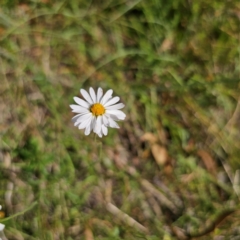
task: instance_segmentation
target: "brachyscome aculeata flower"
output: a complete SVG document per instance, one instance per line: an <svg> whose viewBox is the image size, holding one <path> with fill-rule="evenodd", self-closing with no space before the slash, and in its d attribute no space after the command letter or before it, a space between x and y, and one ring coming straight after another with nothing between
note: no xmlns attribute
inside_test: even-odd
<svg viewBox="0 0 240 240"><path fill-rule="evenodd" d="M98 88L97 95L91 86L88 93L85 89L80 89L80 93L81 93L85 100L81 99L77 97L74 97L74 101L79 105L70 105L73 113L79 113L71 119L74 123L74 126L78 126L79 129L85 129L85 135L89 135L92 130L95 133L100 137L104 135L106 136L108 132L108 127L115 128L120 128L116 122L116 121L120 120L124 120L126 116L120 109L124 108L124 103L117 103L121 99L118 97L112 97L113 89L108 90L103 96L103 92L102 88Z"/></svg>

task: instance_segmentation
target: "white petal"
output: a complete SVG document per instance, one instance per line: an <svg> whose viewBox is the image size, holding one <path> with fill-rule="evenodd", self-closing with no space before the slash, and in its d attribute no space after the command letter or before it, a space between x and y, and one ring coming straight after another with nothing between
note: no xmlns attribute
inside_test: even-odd
<svg viewBox="0 0 240 240"><path fill-rule="evenodd" d="M101 139L102 138L102 134L103 133L99 132L98 135Z"/></svg>
<svg viewBox="0 0 240 240"><path fill-rule="evenodd" d="M109 98L111 98L113 91L112 89L111 89L107 91L103 97L100 103L103 105L106 103Z"/></svg>
<svg viewBox="0 0 240 240"><path fill-rule="evenodd" d="M90 107L90 103L87 102L77 97L74 97L74 101L78 104L83 107L88 108Z"/></svg>
<svg viewBox="0 0 240 240"><path fill-rule="evenodd" d="M92 118L91 125L90 126L91 130L94 130L96 123L96 118L94 115Z"/></svg>
<svg viewBox="0 0 240 240"><path fill-rule="evenodd" d="M102 126L102 131L105 136L106 136L108 132L108 128L103 125Z"/></svg>
<svg viewBox="0 0 240 240"><path fill-rule="evenodd" d="M91 122L91 118L87 119L85 121L81 122L81 123L78 127L79 129L83 129L87 127L85 126L88 126Z"/></svg>
<svg viewBox="0 0 240 240"><path fill-rule="evenodd" d="M75 120L74 125L75 126L79 125L80 123L86 121L84 120L80 121L78 120L80 116L77 116L79 117ZM81 116L83 115L82 113Z"/></svg>
<svg viewBox="0 0 240 240"><path fill-rule="evenodd" d="M93 104L93 102L90 96L86 90L82 89L80 91L82 95L88 103Z"/></svg>
<svg viewBox="0 0 240 240"><path fill-rule="evenodd" d="M95 133L99 133L101 130L102 121L102 117L100 116L98 116L96 122L94 130Z"/></svg>
<svg viewBox="0 0 240 240"><path fill-rule="evenodd" d="M90 94L90 95L93 101L93 103L96 103L96 96L95 92L91 86L89 90Z"/></svg>
<svg viewBox="0 0 240 240"><path fill-rule="evenodd" d="M82 122L87 119L91 117L92 117L92 113L85 113L87 114L83 114L80 116L79 117L77 121L78 122Z"/></svg>
<svg viewBox="0 0 240 240"><path fill-rule="evenodd" d="M74 113L85 114L90 112L88 111L84 111L84 112L81 110L76 109L71 111Z"/></svg>
<svg viewBox="0 0 240 240"><path fill-rule="evenodd" d="M105 105L105 109L107 110L115 110L122 109L125 105L122 103L118 103L118 104L106 107Z"/></svg>
<svg viewBox="0 0 240 240"><path fill-rule="evenodd" d="M90 113L85 114L80 116L79 117L74 124L74 126L78 125L79 123L84 122L84 121L90 119L88 118L92 118L92 114Z"/></svg>
<svg viewBox="0 0 240 240"><path fill-rule="evenodd" d="M84 133L85 135L89 135L91 130L90 127L90 123L86 128Z"/></svg>
<svg viewBox="0 0 240 240"><path fill-rule="evenodd" d="M109 126L108 118L104 115L103 116L103 122L105 126Z"/></svg>
<svg viewBox="0 0 240 240"><path fill-rule="evenodd" d="M83 115L84 114L78 114L71 119L73 121L71 122L76 122L79 117Z"/></svg>
<svg viewBox="0 0 240 240"><path fill-rule="evenodd" d="M122 119L120 119L115 115L113 115L105 113L105 116L109 119L110 118L115 121L118 121Z"/></svg>
<svg viewBox="0 0 240 240"><path fill-rule="evenodd" d="M120 128L118 125L113 119L109 118L108 121L109 119L109 123L110 127L115 128Z"/></svg>
<svg viewBox="0 0 240 240"><path fill-rule="evenodd" d="M85 129L89 122L89 120L87 120L79 124L78 128L81 129Z"/></svg>
<svg viewBox="0 0 240 240"><path fill-rule="evenodd" d="M70 107L74 110L71 112L80 113L88 112L90 111L86 108L82 107L78 105L70 105Z"/></svg>
<svg viewBox="0 0 240 240"><path fill-rule="evenodd" d="M99 126L96 125L94 130L92 131L97 134L101 132L101 125Z"/></svg>
<svg viewBox="0 0 240 240"><path fill-rule="evenodd" d="M103 94L103 92L102 88L99 87L97 93L97 102L99 103Z"/></svg>
<svg viewBox="0 0 240 240"><path fill-rule="evenodd" d="M106 107L112 105L118 102L118 101L121 99L117 96L113 98L108 101L103 105Z"/></svg>
<svg viewBox="0 0 240 240"><path fill-rule="evenodd" d="M79 125L78 126L79 129L83 129L87 127L86 126L90 123L88 122L91 122L91 118L88 118L83 121L79 122L75 122L74 125L75 126Z"/></svg>
<svg viewBox="0 0 240 240"><path fill-rule="evenodd" d="M82 115L83 114L89 113L86 111L87 112L83 112L76 110L72 110L73 113L77 113Z"/></svg>
<svg viewBox="0 0 240 240"><path fill-rule="evenodd" d="M97 123L98 127L100 130L98 131L101 131L101 127L103 122L103 117L101 115L97 117Z"/></svg>
<svg viewBox="0 0 240 240"><path fill-rule="evenodd" d="M124 120L126 116L127 115L120 110L106 110L106 113L111 115L115 115L119 120Z"/></svg>
<svg viewBox="0 0 240 240"><path fill-rule="evenodd" d="M0 223L0 231L2 231L5 227L5 225Z"/></svg>

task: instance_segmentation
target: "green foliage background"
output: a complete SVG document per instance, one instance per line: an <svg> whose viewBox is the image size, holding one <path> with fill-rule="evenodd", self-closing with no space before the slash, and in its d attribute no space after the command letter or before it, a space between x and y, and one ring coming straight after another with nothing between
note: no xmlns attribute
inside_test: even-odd
<svg viewBox="0 0 240 240"><path fill-rule="evenodd" d="M240 8L238 0L223 1L219 0L176 0L172 1L150 0L62 1L46 0L18 1L2 0L0 11L0 198L3 209L0 221L6 225L4 232L8 239L112 239L196 239L234 239L240 236L239 220L240 148L239 126L240 114L239 86L240 66L239 24ZM71 124L72 114L69 107L80 88L88 89L92 85L96 90L99 85L106 91L110 87L126 106L123 111L127 114L126 121L122 122L120 130L110 129L108 137L96 140L94 135L86 136ZM163 157L164 162L159 162L157 156Z"/></svg>

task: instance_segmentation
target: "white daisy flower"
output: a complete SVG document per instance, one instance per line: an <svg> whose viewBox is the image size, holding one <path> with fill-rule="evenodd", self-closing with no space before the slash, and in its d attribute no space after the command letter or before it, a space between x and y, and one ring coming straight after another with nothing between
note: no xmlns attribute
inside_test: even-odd
<svg viewBox="0 0 240 240"><path fill-rule="evenodd" d="M73 113L79 113L71 119L74 123L74 126L78 126L79 129L85 129L85 135L89 135L92 130L95 133L100 137L104 135L106 136L108 132L108 127L115 128L120 128L116 122L116 121L120 120L124 120L126 116L121 110L125 105L122 103L115 104L121 99L118 97L112 97L113 89L108 90L103 96L103 92L102 88L98 88L97 95L91 86L88 93L85 89L80 89L80 93L81 93L85 100L81 99L77 97L74 97L74 101L79 105L70 105Z"/></svg>

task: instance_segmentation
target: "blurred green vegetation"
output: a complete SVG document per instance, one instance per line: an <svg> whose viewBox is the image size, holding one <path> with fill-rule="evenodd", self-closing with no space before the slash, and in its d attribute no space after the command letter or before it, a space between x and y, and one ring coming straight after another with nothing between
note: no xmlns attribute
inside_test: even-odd
<svg viewBox="0 0 240 240"><path fill-rule="evenodd" d="M2 0L0 11L0 151L0 201L5 217L0 219L6 226L4 231L7 239L44 239L48 240L95 239L148 239L239 239L240 233L239 207L240 187L240 137L239 133L240 107L239 90L240 64L239 29L240 6L238 0L221 1L217 0L176 0L172 1L156 0L102 1ZM128 115L119 130L111 129L107 137L95 140L94 135L86 136L71 123L72 114L69 105L73 103L73 96L80 95L79 88L88 89L91 85L95 90L99 86L106 90L111 88L126 106L123 111Z"/></svg>

